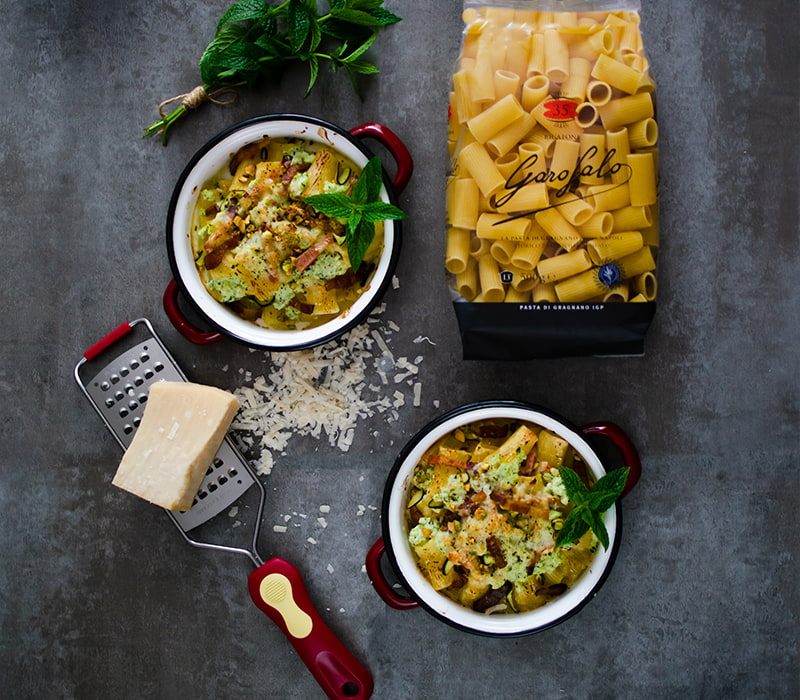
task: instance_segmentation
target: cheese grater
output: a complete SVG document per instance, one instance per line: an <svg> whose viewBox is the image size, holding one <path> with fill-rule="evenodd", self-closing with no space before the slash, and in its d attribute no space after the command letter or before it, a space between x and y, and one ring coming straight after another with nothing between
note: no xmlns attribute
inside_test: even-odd
<svg viewBox="0 0 800 700"><path fill-rule="evenodd" d="M255 605L271 618L285 634L329 698L336 700L365 699L371 696L373 684L370 674L341 643L320 617L309 597L299 571L287 561L274 557L264 561L257 549L266 495L264 487L227 434L202 482L191 508L184 512L163 509L186 541L196 547L242 554L248 557L256 568L249 576L248 587ZM188 381L147 318L140 318L121 325L86 351L75 366L74 375L77 383L122 448L127 449L139 425L146 406L150 386L157 381ZM194 532L237 503L254 485L257 492L258 504L250 548L199 540Z"/></svg>

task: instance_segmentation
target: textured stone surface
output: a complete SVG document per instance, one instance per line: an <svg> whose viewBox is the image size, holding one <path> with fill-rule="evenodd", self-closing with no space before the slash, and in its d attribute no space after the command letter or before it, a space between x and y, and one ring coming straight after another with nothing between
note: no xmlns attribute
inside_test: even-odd
<svg viewBox="0 0 800 700"><path fill-rule="evenodd" d="M793 697L798 695L798 515L800 463L798 162L800 9L794 0L643 2L643 32L658 87L662 192L659 308L642 358L551 360L527 363L464 363L442 269L448 79L460 45L460 1L386 0L405 20L381 36L373 53L382 70L358 102L343 76L326 77L305 101L305 73L293 70L278 86L246 93L230 107L204 106L177 127L167 148L139 136L161 100L195 86L199 56L225 3L165 2L32 2L5 6L6 37L0 48L3 274L0 453L0 685L17 698L316 698L322 694L283 636L248 600L246 558L188 548L161 513L109 486L120 451L73 382L72 370L82 351L125 320L148 316L191 379L235 390L266 370L268 357L226 340L212 347L194 347L171 328L160 298L170 276L163 227L172 187L190 156L216 132L250 116L285 111L309 113L346 127L373 120L388 125L411 147L417 170L400 203L408 210L398 287L389 291L381 320L396 356L421 357L422 403L414 408L408 387L396 421L384 414L362 421L347 454L310 438L293 440L265 480L268 496L262 550L288 558L304 572L312 597L336 633L373 672L377 698L660 698ZM404 441L443 410L462 403L489 398L519 398L547 406L578 423L607 418L624 426L642 451L644 476L624 504L624 537L612 575L591 604L559 627L525 639L484 639L453 630L422 611L396 612L377 599L362 568L365 552L380 534L379 507L386 475ZM322 504L331 506L324 529L316 522Z"/></svg>

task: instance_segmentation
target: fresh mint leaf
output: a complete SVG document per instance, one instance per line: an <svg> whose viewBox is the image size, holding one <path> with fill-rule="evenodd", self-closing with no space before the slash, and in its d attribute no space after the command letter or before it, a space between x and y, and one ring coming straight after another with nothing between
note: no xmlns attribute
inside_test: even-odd
<svg viewBox="0 0 800 700"><path fill-rule="evenodd" d="M291 50L295 53L299 52L305 43L309 35L312 19L311 14L308 9L301 0L290 0L287 20L289 31L289 42ZM314 16L312 21L316 22L316 16Z"/></svg>
<svg viewBox="0 0 800 700"><path fill-rule="evenodd" d="M374 223L361 220L353 232L348 228L346 243L351 266L354 271L357 271L366 253L374 238L375 232L375 227Z"/></svg>
<svg viewBox="0 0 800 700"><path fill-rule="evenodd" d="M304 198L304 201L312 206L318 211L330 217L340 219L349 219L354 210L354 208L351 198L344 194L336 193L314 195Z"/></svg>
<svg viewBox="0 0 800 700"><path fill-rule="evenodd" d="M609 546L609 538L607 530L605 526L602 514L587 508L584 511L583 516L604 548L607 550Z"/></svg>
<svg viewBox="0 0 800 700"><path fill-rule="evenodd" d="M371 158L365 165L353 189L352 197L353 201L359 204L364 204L377 201L379 199L382 182L382 168L379 158Z"/></svg>
<svg viewBox="0 0 800 700"><path fill-rule="evenodd" d="M369 12L376 20L378 25L382 27L399 22L402 18L383 8L378 8Z"/></svg>
<svg viewBox="0 0 800 700"><path fill-rule="evenodd" d="M561 477L567 492L568 497L576 504L580 505L585 502L589 492L587 488L575 471L568 467L562 466L559 470Z"/></svg>
<svg viewBox="0 0 800 700"><path fill-rule="evenodd" d="M327 216L347 221L346 228L345 242L352 269L357 270L374 238L375 232L375 223L390 219L395 220L404 218L405 214L396 206L380 200L383 177L383 173L379 158L373 157L364 166L350 196L340 193L329 193L306 197L302 200Z"/></svg>
<svg viewBox="0 0 800 700"><path fill-rule="evenodd" d="M218 32L227 24L238 22L263 19L269 16L270 12L270 8L264 0L240 0L229 7L219 20L217 27Z"/></svg>
<svg viewBox="0 0 800 700"><path fill-rule="evenodd" d="M398 208L391 204L383 202L374 202L366 204L361 208L362 218L367 221L378 222L378 221L402 219L404 215Z"/></svg>
<svg viewBox="0 0 800 700"><path fill-rule="evenodd" d="M343 9L332 9L330 14L334 19L361 26L367 27L380 26L378 18L367 12L359 10Z"/></svg>
<svg viewBox="0 0 800 700"><path fill-rule="evenodd" d="M556 547L573 543L582 537L589 529L590 525L582 517L582 508L579 506L572 510L564 521L561 529L558 533L556 540Z"/></svg>

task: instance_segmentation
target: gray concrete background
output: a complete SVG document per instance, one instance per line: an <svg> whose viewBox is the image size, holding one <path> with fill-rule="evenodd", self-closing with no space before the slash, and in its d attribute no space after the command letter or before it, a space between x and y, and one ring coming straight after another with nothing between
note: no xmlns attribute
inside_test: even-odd
<svg viewBox="0 0 800 700"><path fill-rule="evenodd" d="M188 548L160 511L109 486L120 451L72 380L72 368L85 349L119 324L142 315L150 318L191 379L236 390L269 365L269 357L226 340L213 347L194 347L170 327L160 299L170 274L164 246L164 216L173 185L189 157L216 132L250 116L283 111L305 112L347 127L369 121L383 121L409 144L417 169L400 203L408 210L403 256L381 320L395 356L421 357L422 404L402 407L393 423L384 414L359 423L355 444L347 454L313 439L293 440L269 477L263 549L296 563L330 626L372 671L376 698L785 698L798 696L798 477L800 473L798 362L798 164L800 7L795 0L644 1L643 31L657 84L661 145L662 237L659 308L642 358L552 360L524 363L463 363L442 270L447 84L460 45L460 1L386 1L405 20L381 36L372 54L382 69L359 103L342 76L326 77L305 101L305 74L293 71L277 86L243 94L233 106L204 106L175 129L168 147L139 137L161 101L198 83L197 61L226 2L2 2L6 31L0 54L3 249L0 388L0 695L11 698L317 698L320 691L284 637L248 600L246 559ZM385 477L404 440L447 407L486 398L520 398L545 405L578 423L605 418L620 423L640 447L645 475L624 503L624 537L614 571L591 605L552 631L519 639L484 639L451 629L422 611L396 612L379 601L361 568L365 553L380 533L379 507ZM313 528L320 504L331 504L327 529ZM272 532L289 515L288 532Z"/></svg>

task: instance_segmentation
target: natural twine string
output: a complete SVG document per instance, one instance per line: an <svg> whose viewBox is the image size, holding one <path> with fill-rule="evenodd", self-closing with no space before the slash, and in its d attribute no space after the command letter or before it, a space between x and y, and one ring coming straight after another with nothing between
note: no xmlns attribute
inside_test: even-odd
<svg viewBox="0 0 800 700"><path fill-rule="evenodd" d="M180 101L180 106L190 109L196 108L205 101L210 101L216 104L224 105L233 103L238 97L238 93L236 88L245 84L243 81L229 86L224 86L208 93L202 85L196 87L188 93L184 93L171 98L164 101L159 104L159 113L162 118L166 118L167 115L164 110L166 106L175 102ZM223 100L220 96L224 96Z"/></svg>

